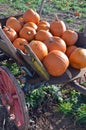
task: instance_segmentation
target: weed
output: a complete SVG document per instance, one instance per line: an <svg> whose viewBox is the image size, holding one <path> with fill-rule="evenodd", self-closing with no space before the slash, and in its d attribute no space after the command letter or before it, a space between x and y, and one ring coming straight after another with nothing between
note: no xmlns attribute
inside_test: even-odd
<svg viewBox="0 0 86 130"><path fill-rule="evenodd" d="M74 19L73 18L70 18L66 19L66 22L69 23L73 23L74 21Z"/></svg>
<svg viewBox="0 0 86 130"><path fill-rule="evenodd" d="M86 104L83 104L83 102L77 110L76 113L76 123L86 123Z"/></svg>
<svg viewBox="0 0 86 130"><path fill-rule="evenodd" d="M64 102L59 105L58 110L60 112L64 114L65 115L69 114L69 112L70 114L72 110L72 106L73 104L71 102L67 101L68 102Z"/></svg>
<svg viewBox="0 0 86 130"><path fill-rule="evenodd" d="M43 86L37 89L33 90L30 94L26 96L26 101L28 105L29 106L34 107L32 108L36 107L47 99L49 95L51 96L53 100L55 100L59 102L62 102L63 101L62 96L60 90L60 88L56 86L52 85L50 86Z"/></svg>

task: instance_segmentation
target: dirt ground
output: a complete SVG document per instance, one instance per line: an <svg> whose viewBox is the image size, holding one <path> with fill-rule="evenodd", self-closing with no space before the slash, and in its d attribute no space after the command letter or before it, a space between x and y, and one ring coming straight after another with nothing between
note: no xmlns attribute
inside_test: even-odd
<svg viewBox="0 0 86 130"><path fill-rule="evenodd" d="M56 111L58 107L58 106L57 102L51 100L53 99L49 98L48 100L46 99L45 103L41 105L38 109L34 110L30 110L30 114L31 120L32 121L29 130L86 130L86 127L84 125L76 124L73 117L69 116L65 116L62 114Z"/></svg>
<svg viewBox="0 0 86 130"><path fill-rule="evenodd" d="M51 98L48 98L44 103L39 106L37 107L39 108L33 109L32 108L29 110L29 114L30 122L28 126L28 130L86 130L86 126L84 125L76 124L73 117L69 116L65 116L62 114L56 111L58 106L58 103L54 101L53 102ZM8 113L6 109L3 105L0 99L0 130L18 130L18 129L12 120L11 121Z"/></svg>
<svg viewBox="0 0 86 130"><path fill-rule="evenodd" d="M29 112L30 120L30 124L28 130L86 130L86 127L82 125L77 124L76 125L74 120L73 118L68 116L69 117L64 117L61 113L57 112L56 111L57 106L58 108L58 104L56 102L52 101L51 97L50 99L46 99L45 103L40 106L36 109L30 109ZM14 123L10 120L9 121L9 116L5 108L2 104L1 102L0 105L0 130L17 130L17 129ZM74 22L70 24L67 24L68 28L73 28L74 30L78 30L80 26L85 25L86 25L86 19L82 19L74 16L71 10L71 12L66 12L58 11L57 13L59 18L63 19L64 21L64 19L72 17L74 20ZM9 5L5 4L0 4L0 18L6 17L5 16L5 11L7 16L8 13L8 17L10 15L15 15L20 13L21 15L21 12L17 10L16 9L14 14L14 11L12 9L8 9L9 7ZM50 20L54 17L53 14L48 14L50 15L42 15L42 18L45 18L49 20L47 21L52 21Z"/></svg>

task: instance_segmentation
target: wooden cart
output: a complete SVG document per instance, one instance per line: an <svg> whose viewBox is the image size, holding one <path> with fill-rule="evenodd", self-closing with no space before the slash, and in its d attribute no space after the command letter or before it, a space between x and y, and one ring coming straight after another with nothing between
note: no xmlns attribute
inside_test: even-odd
<svg viewBox="0 0 86 130"><path fill-rule="evenodd" d="M23 90L23 91L21 89L18 84L16 79L13 74L9 71L9 69L4 66L1 66L0 69L0 95L4 105L5 105L8 110L10 114L14 120L16 124L20 130L27 130L28 128L29 117L28 116L28 111L25 102L24 94L28 92L41 86L42 85L47 85L60 84L63 86L68 85L72 86L75 90L79 91L83 94L86 95L86 89L81 83L86 81L86 68L80 69L82 70L76 69L75 69L69 66L69 67L66 71L62 76L56 77L50 76L43 65L39 60L35 54L33 52L30 47L26 46L25 45L26 50L27 48L28 54L25 54L21 51L15 48L11 42L5 34L2 29L3 25L5 25L7 18L5 18L0 20L2 27L0 27L0 50L1 48L0 57L0 62L4 61L2 60L7 60L11 59L18 64L20 68L26 72L26 75L24 76L25 80L25 86ZM83 32L78 34L79 37L77 43L76 41L76 46L86 48L86 30ZM20 16L15 16L18 17ZM32 60L33 59L35 60ZM24 91L24 93L23 92Z"/></svg>

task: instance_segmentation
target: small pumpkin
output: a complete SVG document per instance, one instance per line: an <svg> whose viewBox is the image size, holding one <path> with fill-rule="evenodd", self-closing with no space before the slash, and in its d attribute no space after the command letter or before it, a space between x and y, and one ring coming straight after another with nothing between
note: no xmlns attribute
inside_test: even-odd
<svg viewBox="0 0 86 130"><path fill-rule="evenodd" d="M40 30L36 33L35 38L37 40L42 41L42 42L46 40L50 37L52 37L52 34L48 31L44 30Z"/></svg>
<svg viewBox="0 0 86 130"><path fill-rule="evenodd" d="M71 29L67 30L62 34L62 39L66 42L67 46L74 45L78 39L78 35L77 32L76 32L73 30L69 30Z"/></svg>
<svg viewBox="0 0 86 130"><path fill-rule="evenodd" d="M38 25L37 31L42 30L44 30L49 31L49 27L47 25L43 24L39 26Z"/></svg>
<svg viewBox="0 0 86 130"><path fill-rule="evenodd" d="M12 42L18 37L17 33L14 29L10 27L4 26L3 30L7 36L10 40Z"/></svg>
<svg viewBox="0 0 86 130"><path fill-rule="evenodd" d="M53 50L59 50L65 53L66 51L66 44L63 39L59 38L61 37L52 36L54 37L50 37L45 41L43 42L45 43L47 47L49 52Z"/></svg>
<svg viewBox="0 0 86 130"><path fill-rule="evenodd" d="M50 24L50 31L52 34L52 35L56 36L61 37L64 31L66 31L66 26L64 22L65 21L63 21L57 18L59 17L55 16L55 20L53 20Z"/></svg>
<svg viewBox="0 0 86 130"><path fill-rule="evenodd" d="M29 44L31 48L36 55L39 59L41 62L48 53L48 50L46 46L43 42L36 40L34 40L29 43Z"/></svg>
<svg viewBox="0 0 86 130"><path fill-rule="evenodd" d="M68 46L66 50L66 54L69 58L72 53L77 47L74 45L70 46Z"/></svg>
<svg viewBox="0 0 86 130"><path fill-rule="evenodd" d="M37 29L37 25L35 23L31 22L28 22L24 24L24 27L27 26L34 28L36 31Z"/></svg>
<svg viewBox="0 0 86 130"><path fill-rule="evenodd" d="M24 21L27 22L32 22L36 24L38 24L40 20L40 18L39 14L35 11L32 9L30 8L24 12L23 17Z"/></svg>
<svg viewBox="0 0 86 130"><path fill-rule="evenodd" d="M20 30L19 35L21 38L25 38L26 40L30 42L30 41L34 39L36 32L36 30L35 29L31 27L26 26L24 27Z"/></svg>
<svg viewBox="0 0 86 130"><path fill-rule="evenodd" d="M46 20L40 20L38 24L38 26L42 25L43 24L48 25L46 26L50 27L50 23L45 19Z"/></svg>
<svg viewBox="0 0 86 130"><path fill-rule="evenodd" d="M15 39L13 43L14 47L21 50L25 53L25 49L24 45L27 44L28 46L28 41L26 39L18 37L18 38Z"/></svg>
<svg viewBox="0 0 86 130"><path fill-rule="evenodd" d="M75 11L74 14L77 18L77 15L79 17L81 15L79 11Z"/></svg>
<svg viewBox="0 0 86 130"><path fill-rule="evenodd" d="M23 17L22 16L18 18L18 20L21 24L22 26L22 28L25 23Z"/></svg>
<svg viewBox="0 0 86 130"><path fill-rule="evenodd" d="M42 30L44 30L49 31L50 29L50 23L45 20L41 20L37 26L38 26L37 31Z"/></svg>
<svg viewBox="0 0 86 130"><path fill-rule="evenodd" d="M86 49L82 48L78 48L78 46L72 53L69 58L70 64L73 68L79 69L84 68L86 67Z"/></svg>
<svg viewBox="0 0 86 130"><path fill-rule="evenodd" d="M18 18L13 17L9 17L6 22L6 26L10 26L12 28L17 32L19 32L21 30L22 26L20 22L18 22L20 21L16 19Z"/></svg>
<svg viewBox="0 0 86 130"><path fill-rule="evenodd" d="M43 59L43 63L50 75L55 76L60 76L65 73L66 70L69 65L69 60L65 53L62 52L58 50L54 50L50 52L49 52L47 56Z"/></svg>

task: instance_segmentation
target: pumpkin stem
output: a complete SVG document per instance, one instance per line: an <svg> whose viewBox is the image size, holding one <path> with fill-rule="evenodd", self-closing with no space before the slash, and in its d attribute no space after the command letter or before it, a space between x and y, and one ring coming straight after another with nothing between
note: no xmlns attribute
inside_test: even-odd
<svg viewBox="0 0 86 130"><path fill-rule="evenodd" d="M3 26L3 28L7 28L8 31L12 30L10 28L10 26L5 27L7 26Z"/></svg>

